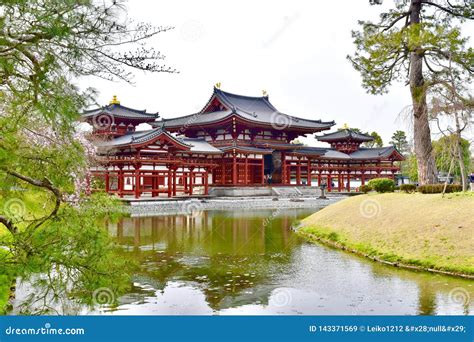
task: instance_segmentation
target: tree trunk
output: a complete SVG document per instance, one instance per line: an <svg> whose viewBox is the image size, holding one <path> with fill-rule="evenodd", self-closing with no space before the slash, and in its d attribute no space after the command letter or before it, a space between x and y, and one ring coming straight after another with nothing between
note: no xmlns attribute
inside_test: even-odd
<svg viewBox="0 0 474 342"><path fill-rule="evenodd" d="M421 48L411 52L410 57L410 89L412 98L414 122L414 149L418 164L418 177L420 185L427 184L431 184L436 182L436 169L434 159L432 153L431 134L429 124L428 111L426 101L426 87L423 75L423 53ZM410 8L410 23L411 25L420 23L421 0L412 0Z"/></svg>
<svg viewBox="0 0 474 342"><path fill-rule="evenodd" d="M460 126L459 117L457 112L455 112L454 115L455 116L456 132L455 136L456 142L456 153L460 169L462 183L462 187L463 191L467 191L468 189L467 173L464 161L462 148L461 131L462 131Z"/></svg>

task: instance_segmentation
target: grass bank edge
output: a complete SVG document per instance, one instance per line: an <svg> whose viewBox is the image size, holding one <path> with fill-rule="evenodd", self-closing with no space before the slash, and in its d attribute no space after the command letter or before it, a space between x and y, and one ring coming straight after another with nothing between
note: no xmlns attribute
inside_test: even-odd
<svg viewBox="0 0 474 342"><path fill-rule="evenodd" d="M440 256L415 257L404 255L401 253L395 253L390 248L386 249L376 246L366 239L360 240L346 234L348 230L359 229L348 224L341 226L338 221L334 228L329 224L323 222L319 224L313 221L324 221L324 215L322 215L322 219L318 220L321 216L317 214L324 212L326 208L303 220L298 226L297 233L304 238L312 242L320 243L365 257L375 261L393 266L440 273L474 279L474 265L470 266L469 262L459 264L459 262L449 264L450 255L444 255L442 260L437 260ZM352 199L348 198L331 205L327 208L337 209L340 216L335 218L343 223L349 214L347 205L352 206L351 210L358 210L358 199ZM446 196L445 201L460 199L458 200L474 199L474 193L454 193ZM398 196L400 200L412 199L416 199L413 194L386 194L382 195L374 194L368 194L366 198L371 199L375 199L379 196ZM418 195L428 199L439 200L442 195ZM399 242L397 246L392 241L392 246L400 247L403 242ZM408 225L416 227L416 223L410 225L410 221L405 221ZM383 204L383 197L380 198ZM362 199L362 196L356 196ZM400 248L392 248L396 250Z"/></svg>

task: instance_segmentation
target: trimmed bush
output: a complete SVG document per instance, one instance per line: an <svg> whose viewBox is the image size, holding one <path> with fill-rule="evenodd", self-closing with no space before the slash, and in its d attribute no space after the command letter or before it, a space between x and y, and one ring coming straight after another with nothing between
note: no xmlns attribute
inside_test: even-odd
<svg viewBox="0 0 474 342"><path fill-rule="evenodd" d="M417 188L415 184L403 184L401 185L400 186L400 190L405 192L407 193L411 193L415 192Z"/></svg>
<svg viewBox="0 0 474 342"><path fill-rule="evenodd" d="M378 178L370 180L368 184L371 188L379 193L393 192L395 187L395 184L393 180L386 178Z"/></svg>
<svg viewBox="0 0 474 342"><path fill-rule="evenodd" d="M364 193L365 194L366 194L372 190L372 188L368 185L362 185L359 187L359 191Z"/></svg>
<svg viewBox="0 0 474 342"><path fill-rule="evenodd" d="M424 185L418 186L417 191L424 194L431 194L442 193L445 185L443 184L428 184ZM462 190L462 186L458 184L448 184L446 187L446 193L459 192L463 191Z"/></svg>

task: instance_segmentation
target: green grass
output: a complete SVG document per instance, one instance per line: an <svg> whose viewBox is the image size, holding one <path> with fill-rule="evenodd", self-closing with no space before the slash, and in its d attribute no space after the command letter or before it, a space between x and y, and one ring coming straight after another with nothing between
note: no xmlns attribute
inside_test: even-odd
<svg viewBox="0 0 474 342"><path fill-rule="evenodd" d="M307 238L324 242L384 261L465 274L474 275L474 218L472 208L474 208L474 193L458 193L448 194L443 198L438 194L431 195L395 193L387 194L370 194L347 198L321 210L302 221L302 227L298 232Z"/></svg>

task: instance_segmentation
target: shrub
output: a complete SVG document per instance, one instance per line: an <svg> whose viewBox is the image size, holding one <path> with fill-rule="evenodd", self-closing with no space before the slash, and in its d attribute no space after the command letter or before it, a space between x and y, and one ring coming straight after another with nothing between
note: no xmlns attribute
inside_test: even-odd
<svg viewBox="0 0 474 342"><path fill-rule="evenodd" d="M394 192L395 184L393 180L386 178L377 178L369 181L368 185L374 190L380 193L390 192Z"/></svg>
<svg viewBox="0 0 474 342"><path fill-rule="evenodd" d="M405 192L407 193L411 193L415 192L417 188L415 184L403 184L401 185L400 186L400 190Z"/></svg>
<svg viewBox="0 0 474 342"><path fill-rule="evenodd" d="M359 188L360 192L364 192L362 193L366 194L373 189L368 185L361 185Z"/></svg>
<svg viewBox="0 0 474 342"><path fill-rule="evenodd" d="M417 191L424 194L429 194L442 193L445 185L443 184L428 184L424 185L418 186ZM446 193L458 192L462 191L462 186L458 184L448 184L446 187Z"/></svg>

